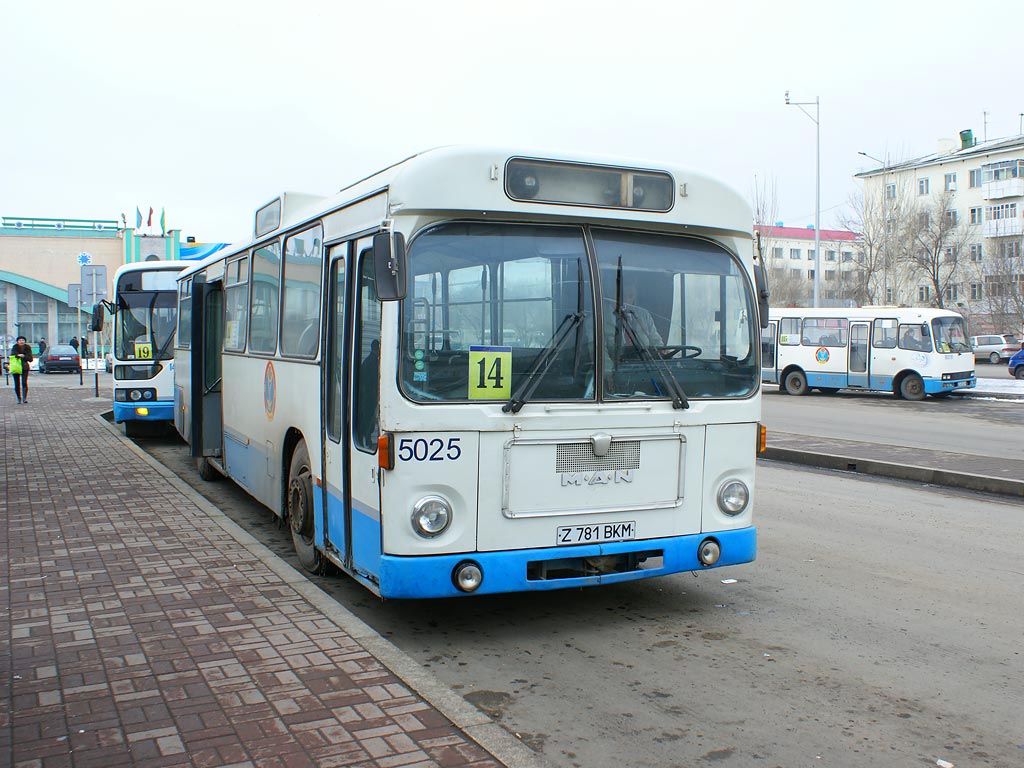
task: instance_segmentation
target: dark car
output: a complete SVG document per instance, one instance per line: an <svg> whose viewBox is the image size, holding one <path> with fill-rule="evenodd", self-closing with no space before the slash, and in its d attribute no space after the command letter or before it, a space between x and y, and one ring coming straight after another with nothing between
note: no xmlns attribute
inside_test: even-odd
<svg viewBox="0 0 1024 768"><path fill-rule="evenodd" d="M1008 371L1015 379L1024 379L1024 346L1023 344L1021 350L1015 353L1011 358L1008 365Z"/></svg>
<svg viewBox="0 0 1024 768"><path fill-rule="evenodd" d="M76 349L70 345L57 344L48 348L45 354L39 358L39 371L47 374L58 372L80 373L82 369L79 355Z"/></svg>

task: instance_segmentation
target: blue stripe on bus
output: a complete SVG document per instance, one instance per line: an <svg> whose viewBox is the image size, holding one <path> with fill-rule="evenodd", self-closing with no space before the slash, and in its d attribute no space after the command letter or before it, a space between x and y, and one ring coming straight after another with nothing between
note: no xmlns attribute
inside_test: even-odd
<svg viewBox="0 0 1024 768"><path fill-rule="evenodd" d="M174 401L136 402L114 402L113 406L114 422L119 423L130 420L147 421L171 421L174 417ZM137 407L145 407L149 409L149 414L144 416L135 412Z"/></svg>
<svg viewBox="0 0 1024 768"><path fill-rule="evenodd" d="M452 570L461 562L470 560L481 566L484 576L483 583L474 595L509 592L551 590L617 583L681 572L707 570L697 559L698 546L708 537L716 539L721 547L721 557L715 567L752 562L756 555L756 527L659 539L640 540L581 546L423 556L381 556L378 593L384 598L429 598L465 596L452 583ZM527 567L529 562L559 560L646 551L659 550L663 552L662 567L626 572L580 577L543 580L527 579Z"/></svg>

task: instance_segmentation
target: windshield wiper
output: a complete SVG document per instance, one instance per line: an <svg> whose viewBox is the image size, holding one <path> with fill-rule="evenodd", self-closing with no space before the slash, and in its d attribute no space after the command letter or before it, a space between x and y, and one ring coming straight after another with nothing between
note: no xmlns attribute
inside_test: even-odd
<svg viewBox="0 0 1024 768"><path fill-rule="evenodd" d="M585 315L584 308L584 294L582 276L582 260L577 258L577 305L576 312L566 315L542 352L538 356L525 378L516 389L509 401L501 408L504 413L518 413L532 396L540 382L546 374L558 353L565 344L570 335L581 325ZM577 345L574 360L574 373L579 368L581 352L579 335L577 333Z"/></svg>
<svg viewBox="0 0 1024 768"><path fill-rule="evenodd" d="M662 358L653 354L649 345L641 339L636 330L634 311L628 307L620 307L615 310L616 315L621 319L622 327L630 342L636 349L639 359L648 371L656 374L661 380L672 399L674 409L689 409L689 402L684 389L669 369Z"/></svg>
<svg viewBox="0 0 1024 768"><path fill-rule="evenodd" d="M648 371L656 374L661 380L672 399L674 409L689 409L689 401L683 388L659 355L652 354L651 347L641 339L636 329L634 310L623 303L623 272L621 254L618 260L616 282L616 306L614 311L623 331L637 352L638 357ZM617 327L615 338L616 369L621 361L621 346L619 340L621 335Z"/></svg>
<svg viewBox="0 0 1024 768"><path fill-rule="evenodd" d="M518 413L531 397L553 363L557 355L573 332L579 327L583 320L585 312L578 311L565 316L549 343L537 358L527 374L510 399L501 409L506 413Z"/></svg>

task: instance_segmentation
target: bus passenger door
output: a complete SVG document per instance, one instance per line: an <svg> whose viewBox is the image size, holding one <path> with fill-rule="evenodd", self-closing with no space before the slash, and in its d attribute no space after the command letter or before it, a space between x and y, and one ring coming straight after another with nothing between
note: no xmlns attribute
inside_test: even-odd
<svg viewBox="0 0 1024 768"><path fill-rule="evenodd" d="M191 455L201 461L201 472L207 457L220 457L222 453L222 401L221 397L223 324L223 291L221 282L206 283L197 277L193 283L192 357L191 384L192 398Z"/></svg>
<svg viewBox="0 0 1024 768"><path fill-rule="evenodd" d="M380 305L374 285L371 239L365 239L332 247L329 254L328 277L328 318L325 362L322 369L324 378L324 449L320 499L324 516L324 549L354 576L372 586L376 583L381 549L380 503L377 454L380 338Z"/></svg>
<svg viewBox="0 0 1024 768"><path fill-rule="evenodd" d="M776 357L777 321L770 321L767 327L761 329L761 381L768 383L778 383L778 375Z"/></svg>
<svg viewBox="0 0 1024 768"><path fill-rule="evenodd" d="M349 325L351 329L349 396L347 405L350 490L348 510L350 521L349 558L350 568L356 577L376 585L382 551L382 535L377 444L379 434L380 342L381 305L375 286L372 238L363 238L354 243L351 279Z"/></svg>
<svg viewBox="0 0 1024 768"><path fill-rule="evenodd" d="M850 388L867 388L869 384L869 325L865 323L851 323L850 330L850 343L848 361L848 372L847 383Z"/></svg>
<svg viewBox="0 0 1024 768"><path fill-rule="evenodd" d="M322 418L323 426L322 463L317 499L319 503L318 520L324 523L318 527L317 544L334 560L348 567L350 534L348 469L347 464L347 436L348 390L347 383L349 375L347 329L349 242L331 247L328 256L325 324L325 340L323 344L322 384L324 411ZM321 531L324 537L323 544L318 539Z"/></svg>

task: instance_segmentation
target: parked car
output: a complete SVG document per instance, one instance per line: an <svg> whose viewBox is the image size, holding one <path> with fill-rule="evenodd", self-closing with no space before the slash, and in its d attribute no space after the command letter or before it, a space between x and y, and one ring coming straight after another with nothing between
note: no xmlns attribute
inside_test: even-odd
<svg viewBox="0 0 1024 768"><path fill-rule="evenodd" d="M985 360L993 364L997 364L1002 360L1008 360L1014 353L1020 349L1020 342L1014 334L995 334L974 336L970 338L976 361Z"/></svg>
<svg viewBox="0 0 1024 768"><path fill-rule="evenodd" d="M1017 379L1024 379L1024 344L1022 348L1011 357L1008 366L1008 370L1011 376Z"/></svg>
<svg viewBox="0 0 1024 768"><path fill-rule="evenodd" d="M81 361L77 350L70 345L59 344L49 347L44 355L39 359L39 369L41 373L49 374L57 372L81 373Z"/></svg>

